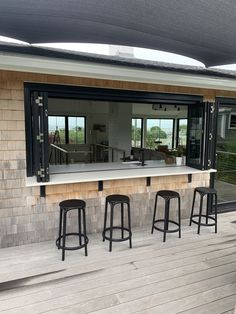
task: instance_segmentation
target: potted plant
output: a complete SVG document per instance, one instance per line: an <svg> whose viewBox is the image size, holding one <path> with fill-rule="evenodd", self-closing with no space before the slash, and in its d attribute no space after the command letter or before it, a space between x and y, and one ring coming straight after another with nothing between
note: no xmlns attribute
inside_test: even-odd
<svg viewBox="0 0 236 314"><path fill-rule="evenodd" d="M181 153L177 153L176 160L176 164L177 166L181 166L182 164L182 157Z"/></svg>
<svg viewBox="0 0 236 314"><path fill-rule="evenodd" d="M173 150L171 153L174 157L175 155L175 161L177 166L181 166L183 162L184 151L184 147L182 146L178 146L177 149Z"/></svg>

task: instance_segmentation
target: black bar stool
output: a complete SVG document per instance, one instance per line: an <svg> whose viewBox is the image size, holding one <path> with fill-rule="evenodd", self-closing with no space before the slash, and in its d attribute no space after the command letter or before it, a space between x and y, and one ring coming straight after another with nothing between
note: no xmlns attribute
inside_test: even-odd
<svg viewBox="0 0 236 314"><path fill-rule="evenodd" d="M56 241L56 246L57 244L58 249L62 249L62 261L64 261L65 257L65 250L76 250L84 247L85 249L85 256L87 256L87 245L89 241L89 240L86 234L86 221L85 210L86 204L83 200L75 199L68 199L70 200L66 200L59 203L60 208L59 225L59 235ZM67 214L70 210L74 210L77 209L78 211L78 232L68 233L66 233ZM78 236L79 238L79 245L77 246L69 246L71 247L66 246L66 237L68 237L69 236ZM83 216L83 220L81 219L81 215ZM82 223L83 225L83 233L82 230ZM62 240L62 246L61 243L61 238ZM63 231L62 229L63 226Z"/></svg>
<svg viewBox="0 0 236 314"><path fill-rule="evenodd" d="M119 242L129 240L130 248L132 248L132 244L131 239L132 235L131 228L130 205L130 201L128 196L123 195L119 195L113 194L115 195L110 195L106 197L105 205L104 226L102 234L103 238L103 241L107 240L110 241L109 246L109 250L111 253L112 249L112 242ZM120 205L121 207L121 226L113 226L114 210L114 209L116 205ZM126 204L127 208L128 220L128 227L124 227L124 204ZM116 229L121 230L121 238L113 238L113 230ZM108 203L110 206L110 226L106 228L107 219ZM127 236L123 236L125 231L129 233L128 234ZM107 231L109 231L109 236L105 236Z"/></svg>
<svg viewBox="0 0 236 314"><path fill-rule="evenodd" d="M166 240L166 233L170 233L179 232L179 238L181 238L181 223L180 202L180 196L178 192L169 190L161 190L156 193L154 208L153 220L151 233L153 233L154 229L158 230L164 233L163 238L163 242L167 241ZM172 199L178 199L178 222L169 219L170 201ZM159 219L155 220L157 207L157 201L159 196L163 198L165 202L165 215L164 219ZM169 229L169 223L179 226L175 229ZM159 228L156 224L160 222L164 222L164 228Z"/></svg>
<svg viewBox="0 0 236 314"><path fill-rule="evenodd" d="M217 192L214 188L202 187L199 187L195 188L194 193L192 207L189 226L190 224L190 227L192 222L198 225L198 229L197 233L200 234L200 226L215 226L215 233L217 233ZM194 215L193 212L194 212L194 208L196 196L197 191L200 195L200 204L199 213ZM211 202L210 196L212 196L212 203L213 201L213 197L215 197L215 217L210 216L209 208L210 200ZM203 206L203 199L206 194L207 198L206 215L202 214ZM202 217L206 217L206 223L202 223ZM198 221L197 221L193 219L194 217L198 217ZM210 220L214 222L210 223L207 221Z"/></svg>

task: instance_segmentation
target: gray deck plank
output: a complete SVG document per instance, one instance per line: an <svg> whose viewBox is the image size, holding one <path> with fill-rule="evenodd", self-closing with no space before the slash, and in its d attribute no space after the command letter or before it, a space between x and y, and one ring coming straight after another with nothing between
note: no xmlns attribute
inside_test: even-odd
<svg viewBox="0 0 236 314"><path fill-rule="evenodd" d="M0 291L0 312L5 313L91 313L145 313L175 313L192 311L203 310L213 314L215 307L219 313L232 311L234 305L232 300L236 291L236 224L231 222L236 219L236 213L219 214L219 232L215 235L212 228L203 228L200 236L196 234L196 227L188 227L188 220L183 222L183 237L179 240L175 234L168 235L167 242L162 243L162 236L158 231L150 236L150 226L143 228L135 228L133 241L134 249L129 249L126 243L115 243L112 254L108 252L108 243L101 242L101 235L90 235L89 256L84 258L83 252L76 251L66 255L66 262L60 262L60 253L55 247L55 243L51 241L12 248L1 249L0 260ZM225 305L228 299L230 306L216 306L222 301ZM218 292L221 287L223 296Z"/></svg>

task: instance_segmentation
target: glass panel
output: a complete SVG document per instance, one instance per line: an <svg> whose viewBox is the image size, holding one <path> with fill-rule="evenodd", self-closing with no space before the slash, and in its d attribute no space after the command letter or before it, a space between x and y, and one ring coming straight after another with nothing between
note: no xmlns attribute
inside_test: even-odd
<svg viewBox="0 0 236 314"><path fill-rule="evenodd" d="M234 122L236 115L236 101L235 105L220 105L219 110L218 117L217 142L216 146L217 160L216 189L217 187L219 202L222 203L236 201L236 126Z"/></svg>
<svg viewBox="0 0 236 314"><path fill-rule="evenodd" d="M188 154L187 161L188 165L195 166L201 168L202 168L202 160L203 138L203 118L204 110L203 105L198 104L200 105L193 107L189 107L189 135L188 150Z"/></svg>
<svg viewBox="0 0 236 314"><path fill-rule="evenodd" d="M142 118L133 118L132 121L132 133L131 146L133 147L137 147L141 148L142 146Z"/></svg>
<svg viewBox="0 0 236 314"><path fill-rule="evenodd" d="M178 145L181 145L186 147L187 139L187 121L189 120L185 119L179 119L179 123L178 138Z"/></svg>
<svg viewBox="0 0 236 314"><path fill-rule="evenodd" d="M85 142L85 117L68 117L68 121L69 137L69 144L84 144Z"/></svg>
<svg viewBox="0 0 236 314"><path fill-rule="evenodd" d="M65 117L63 116L49 116L48 119L48 128L49 140L49 144L54 143L61 144L65 144Z"/></svg>
<svg viewBox="0 0 236 314"><path fill-rule="evenodd" d="M167 145L169 149L170 148L173 148L173 119L147 119L146 139L146 148L155 149L156 149L158 145Z"/></svg>

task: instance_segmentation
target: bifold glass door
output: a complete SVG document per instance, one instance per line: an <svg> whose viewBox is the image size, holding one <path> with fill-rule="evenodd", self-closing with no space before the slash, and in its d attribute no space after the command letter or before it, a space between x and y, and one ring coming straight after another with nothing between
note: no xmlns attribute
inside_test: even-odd
<svg viewBox="0 0 236 314"><path fill-rule="evenodd" d="M187 150L187 157L186 164L191 167L203 170L211 168L214 158L214 151L215 135L214 129L216 116L215 103L203 102L189 106L188 111Z"/></svg>
<svg viewBox="0 0 236 314"><path fill-rule="evenodd" d="M218 194L219 203L223 203L236 202L236 99L234 104L220 104L218 114L217 140L216 147L216 162L217 172L216 177L215 184Z"/></svg>
<svg viewBox="0 0 236 314"><path fill-rule="evenodd" d="M49 181L49 169L48 146L48 97L47 93L41 92L31 92L31 113L32 135L32 145L33 151L32 158L33 172L36 176L38 182L45 182Z"/></svg>

